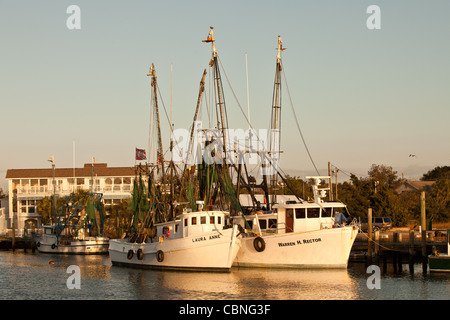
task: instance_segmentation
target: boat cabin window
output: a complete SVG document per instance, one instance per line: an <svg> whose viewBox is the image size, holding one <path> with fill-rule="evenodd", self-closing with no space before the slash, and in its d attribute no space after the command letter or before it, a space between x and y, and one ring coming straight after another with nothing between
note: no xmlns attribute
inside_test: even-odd
<svg viewBox="0 0 450 320"><path fill-rule="evenodd" d="M259 220L259 224L261 229L267 229L267 220Z"/></svg>
<svg viewBox="0 0 450 320"><path fill-rule="evenodd" d="M206 224L206 216L201 216L200 219L200 223L202 224Z"/></svg>
<svg viewBox="0 0 450 320"><path fill-rule="evenodd" d="M296 219L301 219L305 218L305 208L297 208L296 207L295 212Z"/></svg>
<svg viewBox="0 0 450 320"><path fill-rule="evenodd" d="M220 215L219 217L218 215L218 221L217 222L220 226L222 223L222 221L220 220L222 220Z"/></svg>
<svg viewBox="0 0 450 320"><path fill-rule="evenodd" d="M321 216L324 217L331 217L332 215L333 208L322 208L322 212Z"/></svg>
<svg viewBox="0 0 450 320"><path fill-rule="evenodd" d="M188 226L188 219L184 219L184 225L185 227Z"/></svg>
<svg viewBox="0 0 450 320"><path fill-rule="evenodd" d="M211 216L210 219L210 224L214 224L214 216Z"/></svg>
<svg viewBox="0 0 450 320"><path fill-rule="evenodd" d="M308 208L307 211L307 217L310 218L319 218L320 212L320 208Z"/></svg>
<svg viewBox="0 0 450 320"><path fill-rule="evenodd" d="M197 217L192 217L191 220L191 225L196 225L197 223Z"/></svg>

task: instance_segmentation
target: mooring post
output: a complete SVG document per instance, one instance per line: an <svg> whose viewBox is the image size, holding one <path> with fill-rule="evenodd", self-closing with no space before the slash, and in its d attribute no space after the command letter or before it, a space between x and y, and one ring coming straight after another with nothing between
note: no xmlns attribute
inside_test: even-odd
<svg viewBox="0 0 450 320"><path fill-rule="evenodd" d="M422 259L423 271L426 272L427 264L427 252L426 231L426 217L425 196L425 191L422 191L421 194L420 198L421 216L421 226L422 246Z"/></svg>
<svg viewBox="0 0 450 320"><path fill-rule="evenodd" d="M380 244L379 246L380 236L380 232L381 231L378 230L374 231L374 250L376 258L378 258L379 254L379 250Z"/></svg>
<svg viewBox="0 0 450 320"><path fill-rule="evenodd" d="M414 274L414 258L415 254L414 245L414 237L415 233L413 229L411 230L409 230L409 263L410 273Z"/></svg>
<svg viewBox="0 0 450 320"><path fill-rule="evenodd" d="M12 225L12 251L16 250L15 249L15 225L14 218L13 216Z"/></svg>
<svg viewBox="0 0 450 320"><path fill-rule="evenodd" d="M368 208L368 247L368 251L367 255L368 261L371 261L372 255L372 208Z"/></svg>

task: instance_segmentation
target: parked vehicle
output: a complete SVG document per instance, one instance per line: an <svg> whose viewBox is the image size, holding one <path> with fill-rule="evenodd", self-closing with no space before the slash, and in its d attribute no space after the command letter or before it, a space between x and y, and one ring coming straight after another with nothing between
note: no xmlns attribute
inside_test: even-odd
<svg viewBox="0 0 450 320"><path fill-rule="evenodd" d="M388 230L392 228L392 222L390 218L388 217L373 217L372 220L372 227L374 231L379 230L384 231ZM363 231L367 231L368 229L368 219L366 218L362 218L361 221L361 230Z"/></svg>

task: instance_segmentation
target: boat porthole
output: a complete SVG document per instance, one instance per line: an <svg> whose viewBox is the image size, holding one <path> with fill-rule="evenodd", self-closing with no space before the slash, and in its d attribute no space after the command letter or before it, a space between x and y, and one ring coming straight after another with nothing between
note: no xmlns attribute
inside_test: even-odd
<svg viewBox="0 0 450 320"><path fill-rule="evenodd" d="M255 238L253 242L254 247L257 252L261 252L265 250L265 243L264 239L258 236L258 237Z"/></svg>
<svg viewBox="0 0 450 320"><path fill-rule="evenodd" d="M139 260L143 260L143 251L142 249L138 249L137 253L137 257Z"/></svg>
<svg viewBox="0 0 450 320"><path fill-rule="evenodd" d="M130 249L127 254L127 258L130 259L132 259L134 252L133 254L133 250Z"/></svg>
<svg viewBox="0 0 450 320"><path fill-rule="evenodd" d="M55 249L56 245L55 247L55 244L52 244L51 247L53 249Z"/></svg>
<svg viewBox="0 0 450 320"><path fill-rule="evenodd" d="M159 249L156 253L156 257L158 262L163 262L164 258L164 252L160 250Z"/></svg>

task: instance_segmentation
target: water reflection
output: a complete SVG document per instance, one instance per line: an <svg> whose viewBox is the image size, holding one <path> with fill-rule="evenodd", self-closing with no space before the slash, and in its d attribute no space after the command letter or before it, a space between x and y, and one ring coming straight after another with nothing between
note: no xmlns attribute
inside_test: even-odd
<svg viewBox="0 0 450 320"><path fill-rule="evenodd" d="M401 273L396 273L389 267L381 273L381 290L370 290L367 286L368 275L364 263L350 264L348 269L303 270L259 269L233 268L230 273L164 271L137 269L112 266L108 256L70 256L4 252L0 252L0 299L113 299L136 300L140 299L191 300L215 299L272 300L300 300L319 299L323 300L346 299L450 299L450 274L423 274L419 264L412 274L406 266ZM69 265L79 265L81 273L81 290L68 290L66 282L69 276L66 271ZM49 264L50 259L54 264Z"/></svg>
<svg viewBox="0 0 450 320"><path fill-rule="evenodd" d="M137 299L189 299L193 300L204 299L261 299L284 300L325 299L356 299L356 293L353 289L356 284L356 280L351 278L347 270L336 269L326 270L279 270L257 269L233 269L231 273L173 272L146 270L134 270L129 269L127 283L134 285ZM111 273L122 273L123 269L119 271L113 266Z"/></svg>

